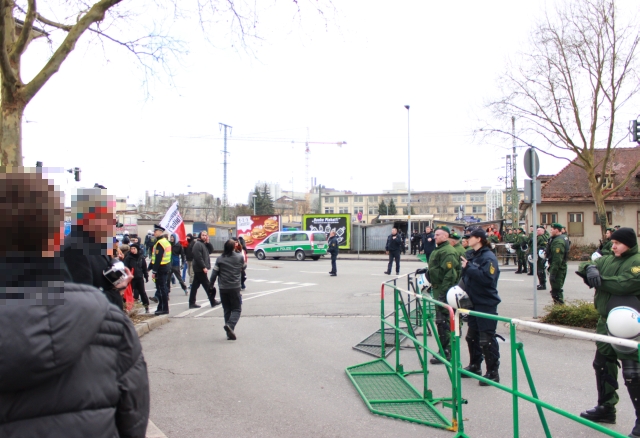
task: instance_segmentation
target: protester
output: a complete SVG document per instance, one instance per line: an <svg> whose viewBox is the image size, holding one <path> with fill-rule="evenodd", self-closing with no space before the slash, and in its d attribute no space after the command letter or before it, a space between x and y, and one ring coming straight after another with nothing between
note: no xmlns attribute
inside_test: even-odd
<svg viewBox="0 0 640 438"><path fill-rule="evenodd" d="M339 244L338 239L336 235L336 231L331 229L328 241L328 251L331 257L331 271L329 272L330 276L337 276L337 268L336 263L337 257L339 253Z"/></svg>
<svg viewBox="0 0 640 438"><path fill-rule="evenodd" d="M184 249L179 240L174 233L170 236L171 250L172 255L171 264L171 272L168 278L168 284L169 290L174 280L174 278L178 280L185 295L188 295L187 287L181 276L181 264L186 264L186 257Z"/></svg>
<svg viewBox="0 0 640 438"><path fill-rule="evenodd" d="M236 252L242 253L244 259L245 265L242 271L241 284L241 289L243 290L247 289L245 283L247 278L246 271L246 266L248 262L248 253L244 238L242 236L238 237L239 249L236 245Z"/></svg>
<svg viewBox="0 0 640 438"><path fill-rule="evenodd" d="M147 257L151 257L152 253L152 249L154 244L153 231L149 230L145 238L144 244L146 252Z"/></svg>
<svg viewBox="0 0 640 438"><path fill-rule="evenodd" d="M225 324L224 329L227 335L227 340L236 340L235 328L240 318L242 307L241 282L242 272L246 265L243 255L239 253L235 252L236 242L232 240L228 240L225 244L223 254L217 258L212 271L211 280L212 290L215 290L215 283L217 278L220 289L220 294L224 315Z"/></svg>
<svg viewBox="0 0 640 438"><path fill-rule="evenodd" d="M125 266L130 269L133 274L133 279L131 283L134 299L140 299L145 309L145 313L149 313L149 299L146 292L145 283L149 281L148 271L146 262L142 253L141 246L137 242L131 244L131 248L124 261Z"/></svg>
<svg viewBox="0 0 640 438"><path fill-rule="evenodd" d="M396 275L400 275L400 256L402 251L404 247L404 242L402 238L398 233L398 231L396 228L392 228L391 235L388 236L385 248L386 253L389 257L389 260L387 270L383 273L390 275L392 270L394 259L396 266Z"/></svg>
<svg viewBox="0 0 640 438"><path fill-rule="evenodd" d="M427 261L428 261L431 254L436 246L435 237L432 231L431 227L426 227L425 232L422 236L422 249L426 257Z"/></svg>
<svg viewBox="0 0 640 438"><path fill-rule="evenodd" d="M187 264L187 271L189 278L189 287L190 289L194 281L193 260L193 247L196 241L191 233L187 234L187 240L188 244L185 249L185 253ZM183 280L186 281L186 279L183 272Z"/></svg>
<svg viewBox="0 0 640 438"><path fill-rule="evenodd" d="M0 305L0 344L3 350L0 365L0 438L37 437L41 438L76 437L108 438L115 437L145 438L149 414L149 385L146 365L136 331L127 316L117 307L109 303L105 295L91 285L72 283L60 253L63 231L64 208L55 186L35 174L4 173L0 177L0 222L3 228L10 231L0 243L0 297L4 305ZM95 237L98 228L89 226L94 234L89 241L84 231L79 242L89 242L95 250L104 250Z"/></svg>
<svg viewBox="0 0 640 438"><path fill-rule="evenodd" d="M191 287L189 298L189 309L202 307L196 303L196 297L198 288L202 285L208 297L211 307L214 307L220 304L220 301L215 300L216 292L211 286L207 273L211 267L209 250L207 246L209 239L207 231L202 231L199 237L193 247L193 262L194 280Z"/></svg>

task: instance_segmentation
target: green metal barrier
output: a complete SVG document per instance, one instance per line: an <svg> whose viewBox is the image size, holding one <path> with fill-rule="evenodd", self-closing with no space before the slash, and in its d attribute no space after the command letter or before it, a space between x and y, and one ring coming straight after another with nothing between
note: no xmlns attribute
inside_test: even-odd
<svg viewBox="0 0 640 438"><path fill-rule="evenodd" d="M516 342L517 325L527 326L571 335L579 339L604 342L628 347L639 348L639 344L633 341L574 330L462 309L455 310L446 304L433 299L428 293L418 293L416 282L407 274L407 291L396 286L402 277L383 283L381 287L381 334L388 325L395 331L395 360L393 366L385 357L385 342L381 341L382 355L380 359L349 367L345 371L372 413L457 432L454 438L465 437L462 407L467 401L463 399L461 381L462 375L478 380L511 394L513 410L513 437L519 437L519 399L535 404L546 438L552 436L543 409L548 410L609 436L623 438L627 436L552 405L539 399L522 343ZM463 369L461 359L461 314L503 322L509 325L511 368L512 379L511 387L492 381ZM433 348L428 345L426 328L430 327L433 333L437 333L435 322L435 310L437 306L448 309L451 328L451 362L438 353L442 350L438 336L433 337L437 345ZM451 385L451 397L434 398L428 384L429 366L428 355L434 356L445 365ZM413 343L421 366L420 370L406 371L400 360L400 334ZM385 288L393 288L393 322L387 321L385 315ZM518 358L522 366L531 395L519 391L518 372ZM423 378L422 390L416 389L405 377L411 374L421 374ZM415 297L421 308L413 313L404 300L403 294ZM418 339L410 320L413 314L421 319L419 325L423 330L422 339ZM447 417L435 407L440 402L444 408L451 409L451 416ZM406 327L401 327L402 322L406 322ZM637 355L640 361L640 348Z"/></svg>

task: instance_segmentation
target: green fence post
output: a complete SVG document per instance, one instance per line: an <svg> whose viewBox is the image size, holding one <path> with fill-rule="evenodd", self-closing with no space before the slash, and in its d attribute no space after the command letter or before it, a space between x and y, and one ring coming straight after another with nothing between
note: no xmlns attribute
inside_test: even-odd
<svg viewBox="0 0 640 438"><path fill-rule="evenodd" d="M398 294L400 293L394 283L394 324L395 346L396 366L395 368L396 372L402 372L400 361L400 334L398 330L399 326L399 305Z"/></svg>
<svg viewBox="0 0 640 438"><path fill-rule="evenodd" d="M536 388L533 381L526 357L523 350L523 343L518 343L516 347L522 363L525 373L532 395L535 399L539 399ZM543 409L540 405L536 404L536 408L537 410L547 438L551 438L552 436L549 429Z"/></svg>
<svg viewBox="0 0 640 438"><path fill-rule="evenodd" d="M381 345L381 357L383 360L386 356L385 351L386 337L384 319L385 321L384 303L385 287L385 283L382 283L381 288Z"/></svg>
<svg viewBox="0 0 640 438"><path fill-rule="evenodd" d="M515 345L516 343L516 334L515 325L512 323L510 323L510 339L512 370L512 389L514 392L512 396L513 400L513 425L514 437L519 437L519 420L518 397L515 392L519 391L518 390L517 373L518 375L517 358Z"/></svg>

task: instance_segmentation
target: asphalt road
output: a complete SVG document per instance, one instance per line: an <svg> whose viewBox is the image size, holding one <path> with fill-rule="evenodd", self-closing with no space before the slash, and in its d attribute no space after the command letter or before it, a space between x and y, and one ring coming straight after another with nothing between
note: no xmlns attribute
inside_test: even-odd
<svg viewBox="0 0 640 438"><path fill-rule="evenodd" d="M151 419L169 438L186 437L362 437L385 436L408 437L453 437L453 433L371 414L345 374L345 367L372 360L369 356L351 348L379 327L380 283L390 277L383 274L387 263L374 261L338 261L338 277L329 277L330 261L258 260L251 257L241 319L236 329L237 341L226 341L221 308L210 309L202 289L198 297L204 307L190 312L184 295L177 285L172 289L170 305L172 321L141 338L151 383ZM523 344L540 398L570 412L577 413L596 404L596 394L592 361L595 349L593 343L519 331L517 340ZM476 381L466 378L463 383L465 430L472 437L512 437L512 396L495 388L478 386ZM500 279L501 315L514 317L533 316L532 277L504 270ZM554 437L595 437L601 434L547 411L547 418ZM520 401L520 437L545 436L532 404ZM630 433L635 417L621 376L617 431ZM564 293L568 299L590 299L592 294L576 275L572 264ZM435 396L447 396L451 393L444 367L430 367L429 384ZM500 372L502 383L511 383L511 361L508 341L500 343L502 355ZM418 364L414 350L402 350L402 362L406 369L418 369ZM539 314L550 301L548 292L538 292ZM404 263L401 275L421 266L416 263ZM519 376L520 388L526 388L526 379L520 366ZM417 376L411 376L414 385L420 389L422 383ZM506 327L498 330L508 340ZM464 342L462 356L468 358ZM451 411L443 410L448 418Z"/></svg>

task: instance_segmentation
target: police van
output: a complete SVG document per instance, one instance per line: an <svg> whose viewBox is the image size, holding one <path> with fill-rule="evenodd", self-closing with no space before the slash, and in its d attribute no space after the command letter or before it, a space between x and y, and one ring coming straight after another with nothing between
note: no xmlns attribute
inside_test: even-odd
<svg viewBox="0 0 640 438"><path fill-rule="evenodd" d="M304 260L306 257L310 257L314 260L318 260L322 256L327 254L328 246L327 237L325 233L316 231L284 231L274 233L257 245L254 249L254 254L259 260L263 260L267 257L272 257L275 259L282 257L294 257L300 261Z"/></svg>

